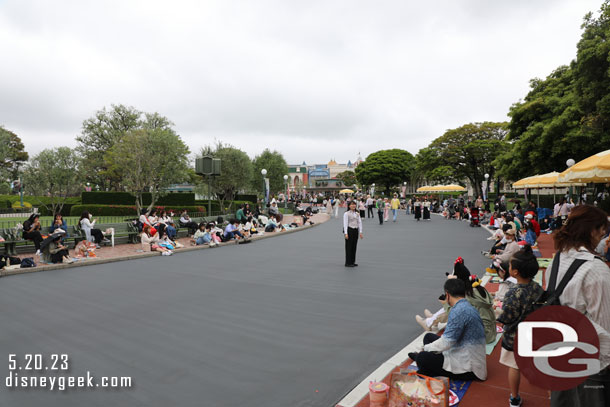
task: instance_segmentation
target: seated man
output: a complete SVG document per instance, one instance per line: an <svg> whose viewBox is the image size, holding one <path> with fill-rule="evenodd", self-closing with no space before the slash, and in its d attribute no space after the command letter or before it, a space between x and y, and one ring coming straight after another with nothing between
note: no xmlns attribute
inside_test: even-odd
<svg viewBox="0 0 610 407"><path fill-rule="evenodd" d="M447 302L452 307L445 330L442 336L431 333L427 333L424 337L424 344L423 351L416 353L409 353L409 357L417 363L420 374L433 377L438 376L445 376L455 380L486 380L487 376L486 361L486 343L484 326L478 311L465 299L465 283L459 279L447 279L444 288Z"/></svg>
<svg viewBox="0 0 610 407"><path fill-rule="evenodd" d="M226 227L224 231L224 235L225 241L234 240L232 239L237 239L238 237L243 239L244 237L238 228L239 222L235 219L231 219Z"/></svg>

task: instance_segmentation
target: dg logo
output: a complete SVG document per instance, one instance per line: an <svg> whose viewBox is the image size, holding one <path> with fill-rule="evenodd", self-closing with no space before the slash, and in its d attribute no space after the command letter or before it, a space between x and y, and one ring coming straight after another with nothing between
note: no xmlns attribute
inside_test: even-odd
<svg viewBox="0 0 610 407"><path fill-rule="evenodd" d="M515 358L521 372L532 384L549 390L558 391L574 388L585 380L589 376L600 372L599 351L599 338L592 323L581 313L571 308L563 306L548 306L539 309L531 314L522 322L518 326L514 349Z"/></svg>

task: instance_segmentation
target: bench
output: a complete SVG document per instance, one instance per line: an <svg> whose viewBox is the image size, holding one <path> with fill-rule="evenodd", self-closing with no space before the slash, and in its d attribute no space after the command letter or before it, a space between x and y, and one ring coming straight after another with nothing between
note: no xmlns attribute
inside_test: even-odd
<svg viewBox="0 0 610 407"><path fill-rule="evenodd" d="M4 250L5 254L14 256L19 252L30 252L35 251L35 247L33 241L22 238L22 234L20 232L17 238L11 238L12 229L8 229L1 229L0 234L5 240L4 242L0 242L0 245L4 246ZM81 239L82 241L81 232L74 226L68 226L67 236L64 239L65 245L69 247L71 242L73 242L75 246ZM51 234L48 227L44 227L40 229L42 236L47 236Z"/></svg>
<svg viewBox="0 0 610 407"><path fill-rule="evenodd" d="M110 228L114 228L114 234L110 238L110 244L114 247L116 240L121 240L125 239L127 243L138 243L139 233L135 225L131 222L122 222L120 223L94 224L94 227L101 230L103 232ZM80 237L79 241L82 240L87 240L85 233L78 227L77 229Z"/></svg>

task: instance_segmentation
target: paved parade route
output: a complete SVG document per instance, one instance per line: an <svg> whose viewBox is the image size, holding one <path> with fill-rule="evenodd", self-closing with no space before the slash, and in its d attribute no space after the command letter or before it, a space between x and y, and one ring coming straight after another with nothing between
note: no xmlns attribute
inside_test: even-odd
<svg viewBox="0 0 610 407"><path fill-rule="evenodd" d="M365 240L359 240L357 268L344 268L344 247L340 222L335 219L305 231L253 243L101 265L12 276L0 279L0 346L3 380L8 374L8 355L42 354L45 361L53 354L69 354L69 375L132 376L132 389L87 389L62 392L37 389L5 389L0 392L1 406L278 406L332 406L378 366L422 332L413 317L427 308L436 310L446 271L451 271L455 257L462 256L470 270L480 275L488 260L479 253L488 246L486 230L469 228L467 223L433 217L431 222L417 222L403 214L397 222L379 226L375 219L364 219ZM17 374L58 376L48 371L28 373L20 370Z"/></svg>

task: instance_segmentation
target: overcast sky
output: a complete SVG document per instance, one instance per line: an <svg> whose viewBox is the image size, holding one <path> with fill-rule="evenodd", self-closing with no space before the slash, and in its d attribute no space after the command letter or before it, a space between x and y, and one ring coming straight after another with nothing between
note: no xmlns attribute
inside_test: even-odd
<svg viewBox="0 0 610 407"><path fill-rule="evenodd" d="M536 0L338 1L328 0L172 1L0 0L0 124L20 135L30 153L61 145L74 146L83 121L105 106L125 104L147 112L155 111L169 118L193 152L217 139L240 148L253 157L267 147L281 151L290 163L326 163L331 157L342 163L384 148L403 148L414 154L448 129L475 121L504 121L510 105L526 95L530 78L546 76L559 65L568 64L575 56L583 15L599 10L602 0Z"/></svg>

